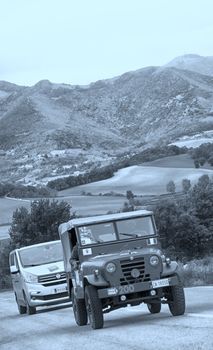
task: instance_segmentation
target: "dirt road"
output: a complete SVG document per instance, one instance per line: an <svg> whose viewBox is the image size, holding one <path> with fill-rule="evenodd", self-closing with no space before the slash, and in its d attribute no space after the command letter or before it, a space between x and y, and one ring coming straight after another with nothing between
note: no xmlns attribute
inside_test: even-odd
<svg viewBox="0 0 213 350"><path fill-rule="evenodd" d="M54 307L47 309L39 309L37 314L30 316L22 315L18 315L16 306L12 292L6 292L0 293L0 346L1 350L21 350L25 349L36 350L79 350L83 349L110 350L116 350L120 349L125 350L166 350L170 349L177 350L213 350L213 287L203 287L189 288L185 289L187 308L185 316L172 317L169 312L168 307L164 305L160 314L153 315L149 314L145 305L129 308L121 309L105 315L105 324L103 329L99 330L92 330L90 326L78 327L75 323L71 307Z"/></svg>

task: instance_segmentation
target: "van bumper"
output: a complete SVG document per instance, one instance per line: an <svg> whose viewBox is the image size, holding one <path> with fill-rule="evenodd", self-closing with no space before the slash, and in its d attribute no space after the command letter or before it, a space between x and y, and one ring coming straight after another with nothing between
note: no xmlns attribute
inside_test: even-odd
<svg viewBox="0 0 213 350"><path fill-rule="evenodd" d="M60 284L60 287L59 285L47 287L45 285L45 287L39 284L34 284L28 283L26 284L27 289L26 293L28 297L27 298L30 306L44 306L51 305L68 302L70 301L70 298L68 294L67 287L67 283Z"/></svg>

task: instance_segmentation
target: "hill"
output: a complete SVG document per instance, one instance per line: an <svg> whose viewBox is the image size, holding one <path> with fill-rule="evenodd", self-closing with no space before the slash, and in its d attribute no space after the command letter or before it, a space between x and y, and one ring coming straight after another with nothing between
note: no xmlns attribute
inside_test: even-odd
<svg viewBox="0 0 213 350"><path fill-rule="evenodd" d="M185 135L192 135L213 129L213 78L211 74L205 75L192 70L189 63L183 67L178 62L162 67L150 67L127 73L112 79L98 81L87 86L82 86L62 84L54 84L48 81L42 81L31 87L18 86L7 82L0 82L0 149L1 179L19 181L29 183L39 182L44 177L54 177L83 172L95 165L107 165L121 153L134 152L148 147L171 143ZM201 61L200 67L204 65Z"/></svg>

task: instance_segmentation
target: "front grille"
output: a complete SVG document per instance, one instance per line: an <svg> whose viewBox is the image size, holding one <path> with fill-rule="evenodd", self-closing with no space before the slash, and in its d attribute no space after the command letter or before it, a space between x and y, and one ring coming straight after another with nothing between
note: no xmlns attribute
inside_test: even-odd
<svg viewBox="0 0 213 350"><path fill-rule="evenodd" d="M64 283L66 282L66 273L64 272L59 272L61 273L56 273L52 274L44 275L38 277L38 282L46 286L49 286L57 284ZM60 274L60 278L59 276Z"/></svg>
<svg viewBox="0 0 213 350"><path fill-rule="evenodd" d="M68 295L68 292L62 292L64 293L59 293L55 294L42 296L36 295L36 300L40 300L47 301L51 300L58 299L65 297L69 296Z"/></svg>
<svg viewBox="0 0 213 350"><path fill-rule="evenodd" d="M142 257L132 260L132 261L128 259L129 260L124 260L120 262L121 268L123 273L123 277L120 280L120 284L123 285L127 284L145 282L150 281L150 274L146 274L145 267L145 263L144 258L140 258ZM138 269L140 273L140 275L136 278L131 275L131 273L133 269Z"/></svg>
<svg viewBox="0 0 213 350"><path fill-rule="evenodd" d="M58 285L63 284L67 282L66 279L62 279L60 280L59 280L51 282L42 283L42 286L47 287L55 286Z"/></svg>

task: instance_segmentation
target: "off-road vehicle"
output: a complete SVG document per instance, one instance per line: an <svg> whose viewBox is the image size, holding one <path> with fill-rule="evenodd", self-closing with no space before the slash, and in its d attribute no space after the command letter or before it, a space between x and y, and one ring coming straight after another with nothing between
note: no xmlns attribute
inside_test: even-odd
<svg viewBox="0 0 213 350"><path fill-rule="evenodd" d="M177 263L165 257L162 251L154 220L153 213L149 211L142 210L131 212L75 219L60 225L59 232L63 247L65 268L69 292L72 299L75 321L80 326L87 325L88 319L93 329L103 328L103 314L128 305L134 306L146 302L149 312L154 313L160 313L162 303L167 303L173 316L183 315L185 311L185 304L184 291L177 270Z"/></svg>

